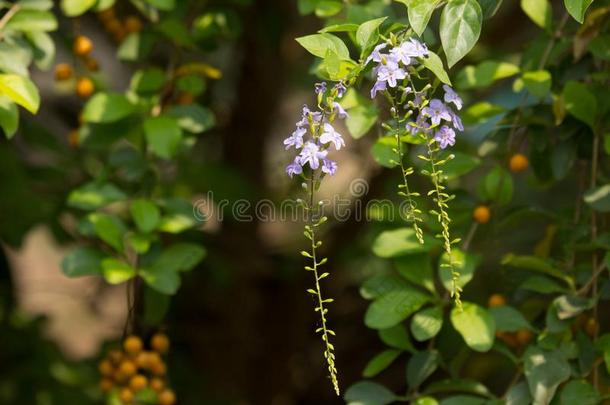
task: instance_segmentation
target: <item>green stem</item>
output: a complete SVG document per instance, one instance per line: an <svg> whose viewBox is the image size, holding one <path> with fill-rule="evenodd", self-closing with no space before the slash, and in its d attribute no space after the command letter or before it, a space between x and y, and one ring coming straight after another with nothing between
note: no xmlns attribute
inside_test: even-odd
<svg viewBox="0 0 610 405"><path fill-rule="evenodd" d="M402 142L399 135L396 133L398 162L400 167L403 179L403 184L399 186L399 194L405 198L409 206L409 209L407 215L407 221L411 222L417 238L420 244L424 244L423 233L422 229L419 227L418 223L423 221L420 215L422 210L417 209L416 203L414 202L413 197L417 193L411 193L408 183L407 177L413 173L413 168L405 169L403 162L404 158L402 150ZM405 191L400 190L401 188Z"/></svg>
<svg viewBox="0 0 610 405"><path fill-rule="evenodd" d="M320 280L328 276L328 272L319 275L318 268L326 262L325 258L319 261L317 259L317 248L323 243L320 241L316 241L315 229L327 220L323 215L316 223L314 220L314 196L315 188L314 173L312 173L309 186L309 226L307 224L305 233L311 242L311 253L307 255L312 261L312 267L306 267L306 270L312 271L315 279L315 290L307 290L317 297L317 305L315 311L320 313L321 327L316 330L317 333L321 333L323 341L325 345L324 356L328 366L329 375L335 391L337 395L341 395L339 387L335 362L334 346L330 342L329 336L336 334L327 327L326 315L328 311L324 304L332 302L332 299L323 299L320 283Z"/></svg>

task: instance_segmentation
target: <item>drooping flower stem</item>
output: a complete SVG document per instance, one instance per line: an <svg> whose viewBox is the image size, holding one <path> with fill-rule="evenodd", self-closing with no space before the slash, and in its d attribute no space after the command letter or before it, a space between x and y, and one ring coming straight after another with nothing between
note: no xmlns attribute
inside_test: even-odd
<svg viewBox="0 0 610 405"><path fill-rule="evenodd" d="M452 253L452 245L459 242L459 239L452 240L450 234L450 226L451 220L448 213L449 206L448 202L452 200L453 196L447 193L443 184L443 172L441 168L447 161L451 160L455 156L451 155L442 160L437 160L439 149L437 141L430 136L426 136L427 156L418 156L423 160L427 161L430 167L430 171L423 170L423 173L429 176L434 186L434 188L428 192L428 196L433 196L433 200L437 206L437 210L430 210L431 214L435 215L441 227L441 234L436 236L443 241L443 248L447 256L447 263L441 263L441 267L449 269L451 273L451 295L454 299L456 307L462 309L461 295L462 289L458 283L460 275L456 268L460 263L456 262Z"/></svg>
<svg viewBox="0 0 610 405"><path fill-rule="evenodd" d="M312 272L315 280L315 289L309 289L306 291L316 297L316 304L315 311L320 313L321 326L316 329L316 333L320 333L325 346L324 355L327 363L329 375L336 394L340 395L337 373L335 362L334 346L330 341L330 335L335 336L335 332L328 328L326 316L328 310L324 305L333 302L333 299L324 299L321 290L320 281L328 276L329 272L319 273L319 268L327 262L327 258L323 258L318 261L317 249L323 244L316 239L316 229L327 221L327 217L321 215L316 221L315 214L318 205L315 202L314 194L317 187L315 176L315 171L312 170L311 176L308 187L309 197L309 203L305 206L308 217L308 223L305 227L304 235L311 241L311 252L302 251L302 255L311 259L312 263L311 266L305 266L305 270Z"/></svg>
<svg viewBox="0 0 610 405"><path fill-rule="evenodd" d="M408 222L411 222L417 238L420 244L424 244L423 233L422 229L419 227L418 222L423 222L421 215L422 211L418 209L413 197L419 197L420 193L412 192L411 193L408 182L408 177L414 173L413 167L405 168L404 163L404 156L402 148L402 142L398 133L396 134L397 146L396 150L398 161L398 163L402 173L403 183L398 185L399 190L398 194L406 199L408 206L408 211L406 216Z"/></svg>

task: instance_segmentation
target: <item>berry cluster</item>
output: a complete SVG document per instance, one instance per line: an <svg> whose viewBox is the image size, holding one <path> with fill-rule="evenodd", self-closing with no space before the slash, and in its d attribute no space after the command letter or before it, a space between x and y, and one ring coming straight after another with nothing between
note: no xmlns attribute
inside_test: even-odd
<svg viewBox="0 0 610 405"><path fill-rule="evenodd" d="M147 390L153 392L159 405L173 405L177 401L174 392L168 388L166 379L167 367L162 357L168 352L170 344L169 338L164 333L157 333L149 340L150 350L145 350L143 341L140 337L132 335L123 340L122 350L118 349L111 350L106 357L99 364L99 371L101 375L100 389L105 393L117 392L120 400L125 404L133 404L138 393Z"/></svg>
<svg viewBox="0 0 610 405"><path fill-rule="evenodd" d="M95 85L90 76L90 74L99 70L99 62L91 55L93 48L93 44L90 38L83 35L78 35L73 42L73 54L77 57L77 61L82 65L83 74L80 74L75 83L75 93L80 97L85 99L91 96L95 90ZM59 82L65 82L71 79L74 75L74 67L67 63L59 63L55 69L55 79Z"/></svg>

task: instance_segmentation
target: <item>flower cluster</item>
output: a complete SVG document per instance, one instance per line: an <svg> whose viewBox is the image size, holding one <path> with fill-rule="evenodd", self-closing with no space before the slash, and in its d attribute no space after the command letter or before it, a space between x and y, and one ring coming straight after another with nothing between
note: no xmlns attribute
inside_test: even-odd
<svg viewBox="0 0 610 405"><path fill-rule="evenodd" d="M403 96L413 95L413 101L409 103L412 108L419 111L416 119L408 123L406 129L413 134L433 135L440 148L444 149L455 144L456 131L463 131L464 127L460 118L449 105L452 104L459 111L463 104L458 94L448 85L443 85L444 95L443 100L435 98L427 102L427 89L418 92L409 86L410 80L409 68L413 68L419 63L419 59L427 57L429 53L426 45L414 39L410 39L391 49L386 53L381 53L389 46L386 42L375 47L365 63L372 61L378 63L373 72L377 79L371 91L371 98L375 98L378 92L388 90L389 88L401 91ZM407 82L404 86L399 85L401 81Z"/></svg>
<svg viewBox="0 0 610 405"><path fill-rule="evenodd" d="M341 134L335 130L332 124L336 117L343 119L349 115L335 99L340 98L346 93L346 86L342 83L338 83L329 92L326 82L315 84L315 91L318 96L318 111L312 111L306 104L302 110L301 120L296 123L296 128L290 136L283 141L287 150L294 147L299 153L286 168L286 173L291 177L302 174L306 165L313 171L320 169L323 174L334 175L337 169L337 163L327 157L331 147L338 151L345 146L345 142Z"/></svg>

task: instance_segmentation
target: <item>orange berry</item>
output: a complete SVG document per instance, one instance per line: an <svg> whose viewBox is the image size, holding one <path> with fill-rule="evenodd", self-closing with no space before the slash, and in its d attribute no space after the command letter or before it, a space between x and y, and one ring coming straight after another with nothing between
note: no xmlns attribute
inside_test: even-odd
<svg viewBox="0 0 610 405"><path fill-rule="evenodd" d="M115 350L111 350L108 354L108 357L113 364L118 365L121 361L123 357L123 352L117 349L113 349Z"/></svg>
<svg viewBox="0 0 610 405"><path fill-rule="evenodd" d="M58 81L63 81L67 80L71 78L73 73L72 68L69 64L65 63L61 63L56 65L55 70L55 79Z"/></svg>
<svg viewBox="0 0 610 405"><path fill-rule="evenodd" d="M161 362L160 363L156 363L150 367L153 374L160 376L165 375L167 370L165 363Z"/></svg>
<svg viewBox="0 0 610 405"><path fill-rule="evenodd" d="M592 318L588 318L584 328L586 333L591 337L593 337L597 335L599 331L599 324L596 319Z"/></svg>
<svg viewBox="0 0 610 405"><path fill-rule="evenodd" d="M520 153L518 153L513 155L510 159L509 164L510 170L515 173L524 171L528 168L529 164L528 158L524 155Z"/></svg>
<svg viewBox="0 0 610 405"><path fill-rule="evenodd" d="M142 28L142 23L139 17L135 16L129 16L125 19L124 24L124 28L127 33L132 33L139 32Z"/></svg>
<svg viewBox="0 0 610 405"><path fill-rule="evenodd" d="M165 353L168 351L170 344L169 338L165 334L161 333L156 333L151 339L151 347L156 351L160 353Z"/></svg>
<svg viewBox="0 0 610 405"><path fill-rule="evenodd" d="M514 348L519 346L519 342L518 342L516 337L515 334L507 332L496 332L496 337L501 340L508 346Z"/></svg>
<svg viewBox="0 0 610 405"><path fill-rule="evenodd" d="M96 58L91 57L87 57L85 60L85 65L89 71L94 71L94 72L99 70L99 63Z"/></svg>
<svg viewBox="0 0 610 405"><path fill-rule="evenodd" d="M137 366L131 361L129 360L125 360L120 364L118 372L123 376L130 377L136 373L137 369Z"/></svg>
<svg viewBox="0 0 610 405"><path fill-rule="evenodd" d="M157 392L159 392L163 389L165 385L162 379L158 378L159 377L155 377L151 379L150 384L150 388Z"/></svg>
<svg viewBox="0 0 610 405"><path fill-rule="evenodd" d="M159 364L160 364L164 363L159 353L155 352L148 352L148 366L152 368L153 367Z"/></svg>
<svg viewBox="0 0 610 405"><path fill-rule="evenodd" d="M159 405L174 405L176 401L176 399L175 395L173 391L169 389L165 389L165 390L158 394L158 401Z"/></svg>
<svg viewBox="0 0 610 405"><path fill-rule="evenodd" d="M142 350L143 346L142 340L138 337L133 335L127 337L124 342L123 345L125 352L131 355L135 355L137 354Z"/></svg>
<svg viewBox="0 0 610 405"><path fill-rule="evenodd" d="M479 206L474 209L473 213L473 217L475 221L481 224L487 223L490 219L491 215L490 209L486 206L482 205Z"/></svg>
<svg viewBox="0 0 610 405"><path fill-rule="evenodd" d="M112 380L108 378L103 378L100 382L100 388L102 392L106 393L112 390L114 384Z"/></svg>
<svg viewBox="0 0 610 405"><path fill-rule="evenodd" d="M147 369L150 365L150 353L146 351L141 351L135 358L135 362L138 367L139 368Z"/></svg>
<svg viewBox="0 0 610 405"><path fill-rule="evenodd" d="M128 388L123 388L120 392L119 396L120 400L124 403L132 403L134 396L133 392Z"/></svg>
<svg viewBox="0 0 610 405"><path fill-rule="evenodd" d="M114 34L123 31L123 28L121 22L117 19L115 17L104 22L104 27L109 34Z"/></svg>
<svg viewBox="0 0 610 405"><path fill-rule="evenodd" d="M177 102L178 104L185 105L191 104L194 102L195 98L193 94L186 92L184 92L179 94Z"/></svg>
<svg viewBox="0 0 610 405"><path fill-rule="evenodd" d="M114 370L114 368L111 363L110 360L104 360L99 363L98 368L99 371L101 375L105 376L109 376L113 374Z"/></svg>
<svg viewBox="0 0 610 405"><path fill-rule="evenodd" d="M84 99L90 97L93 93L95 90L95 86L92 80L88 78L84 77L79 79L76 84L76 94L80 97Z"/></svg>
<svg viewBox="0 0 610 405"><path fill-rule="evenodd" d="M533 336L532 332L526 329L522 329L516 332L516 339L518 343L522 346L526 345L532 340Z"/></svg>
<svg viewBox="0 0 610 405"><path fill-rule="evenodd" d="M106 9L101 11L97 14L99 19L104 22L107 21L111 20L116 18L115 13L114 7L110 7Z"/></svg>
<svg viewBox="0 0 610 405"><path fill-rule="evenodd" d="M488 307L493 307L502 306L506 305L506 299L504 295L500 294L494 294L489 297L488 303Z"/></svg>
<svg viewBox="0 0 610 405"><path fill-rule="evenodd" d="M79 144L79 133L78 129L74 129L70 131L68 135L68 142L71 147L77 147Z"/></svg>
<svg viewBox="0 0 610 405"><path fill-rule="evenodd" d="M93 44L91 40L87 37L82 35L78 35L75 40L73 47L74 54L78 56L86 56L91 52L93 48Z"/></svg>
<svg viewBox="0 0 610 405"><path fill-rule="evenodd" d="M132 376L129 382L129 387L135 392L139 391L143 389L148 385L148 381L147 378L143 375L139 374Z"/></svg>

